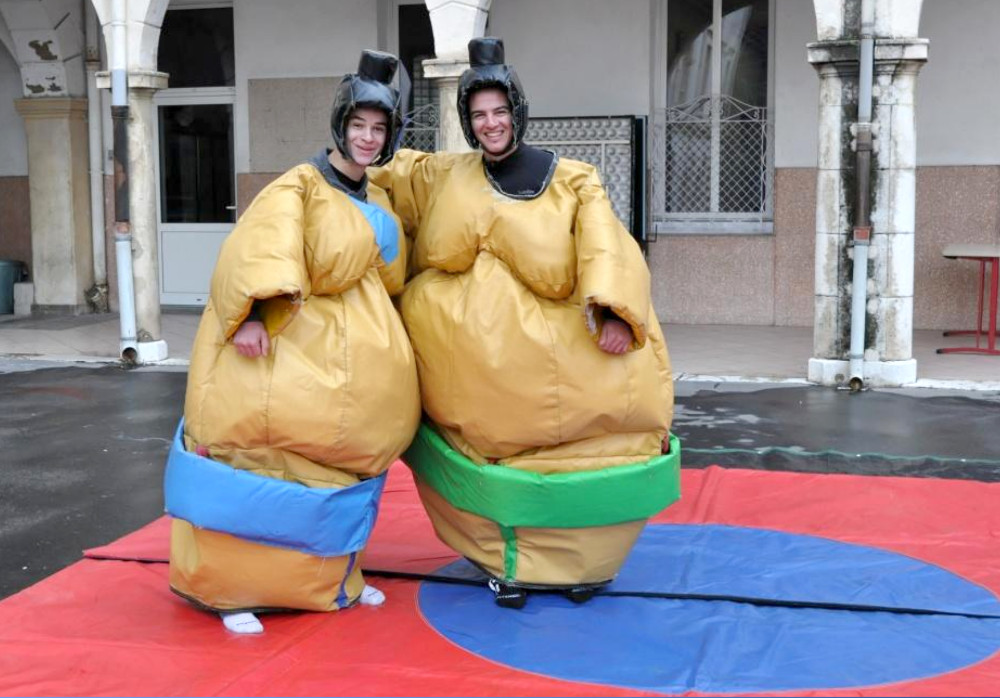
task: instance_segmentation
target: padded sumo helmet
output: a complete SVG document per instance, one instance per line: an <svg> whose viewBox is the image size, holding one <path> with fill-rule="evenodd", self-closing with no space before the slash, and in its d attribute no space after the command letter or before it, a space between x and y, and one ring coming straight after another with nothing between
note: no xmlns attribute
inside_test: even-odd
<svg viewBox="0 0 1000 698"><path fill-rule="evenodd" d="M359 62L357 73L345 75L336 89L331 115L331 130L335 145L344 156L350 158L346 142L346 131L348 118L355 109L363 107L376 108L385 112L388 118L386 141L378 157L372 164L377 165L385 163L393 156L402 127L402 118L399 92L390 83L396 71L398 61L392 54L368 50L363 50Z"/></svg>
<svg viewBox="0 0 1000 698"><path fill-rule="evenodd" d="M472 130L469 102L471 94L477 90L494 87L501 89L506 92L512 111L513 147L522 141L528 125L528 102L518 76L511 66L504 64L504 47L502 39L494 37L473 38L468 45L470 67L461 75L458 87L457 105L462 128L467 142L474 149L478 148L479 144Z"/></svg>

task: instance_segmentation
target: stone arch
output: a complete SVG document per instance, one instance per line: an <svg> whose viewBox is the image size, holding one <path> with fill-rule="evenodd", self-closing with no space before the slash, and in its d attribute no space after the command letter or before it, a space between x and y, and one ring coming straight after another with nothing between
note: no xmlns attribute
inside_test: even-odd
<svg viewBox="0 0 1000 698"><path fill-rule="evenodd" d="M923 0L879 0L876 4L875 30L877 36L901 39L906 38L917 38L919 34L919 26Z"/></svg>
<svg viewBox="0 0 1000 698"><path fill-rule="evenodd" d="M425 0L434 33L436 59L467 60L467 44L470 39L477 36L482 36L492 0Z"/></svg>
<svg viewBox="0 0 1000 698"><path fill-rule="evenodd" d="M817 26L817 40L822 41L834 40L845 35L845 5L852 0L813 0Z"/></svg>
<svg viewBox="0 0 1000 698"><path fill-rule="evenodd" d="M882 38L904 39L918 37L920 17L923 0L873 0L875 7L875 36ZM817 26L817 37L819 41L827 41L845 38L857 38L861 0L813 0Z"/></svg>
<svg viewBox="0 0 1000 698"><path fill-rule="evenodd" d="M163 20L169 4L169 0L130 0L127 4L128 52L127 63L129 71L156 71L159 36ZM106 44L111 43L111 8L112 0L92 0L102 27Z"/></svg>

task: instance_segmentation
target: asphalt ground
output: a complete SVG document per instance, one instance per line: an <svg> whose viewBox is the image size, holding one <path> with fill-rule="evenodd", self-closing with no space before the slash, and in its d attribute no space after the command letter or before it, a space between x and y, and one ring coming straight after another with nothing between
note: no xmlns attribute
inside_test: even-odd
<svg viewBox="0 0 1000 698"><path fill-rule="evenodd" d="M81 367L46 368L0 374L0 513L0 599L26 587L79 559L83 549L114 540L163 514L162 475L169 441L182 413L186 372L145 372L108 366L99 368Z"/></svg>
<svg viewBox="0 0 1000 698"><path fill-rule="evenodd" d="M168 447L182 412L186 377L184 369L126 369L116 366L73 365L8 360L0 361L0 548L0 599L10 595L79 560L84 549L109 542L163 515L162 476ZM819 386L751 383L706 383L678 381L674 431L682 440L684 468L714 464L746 468L955 478L1000 482L1000 392L870 391L853 394Z"/></svg>

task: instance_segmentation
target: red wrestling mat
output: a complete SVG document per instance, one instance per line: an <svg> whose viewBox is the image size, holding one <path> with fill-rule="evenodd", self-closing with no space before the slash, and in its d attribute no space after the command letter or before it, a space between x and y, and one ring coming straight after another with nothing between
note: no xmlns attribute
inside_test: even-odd
<svg viewBox="0 0 1000 698"><path fill-rule="evenodd" d="M86 559L0 603L0 695L657 695L639 690L556 679L498 664L459 648L431 626L418 608L416 581L372 579L389 597L385 606L377 609L359 607L333 614L288 614L264 616L265 634L241 637L226 632L216 617L196 610L168 591L166 565L154 561L167 559L168 524L160 520L110 545L88 551ZM664 522L722 524L808 534L881 548L940 566L996 592L1000 591L1000 507L996 506L999 485L960 481L763 472L714 468L683 472L683 499L656 520ZM438 543L418 501L407 470L398 464L392 471L364 568L427 572L455 559L453 552ZM837 690L786 692L790 695L995 695L1000 681L1000 658L995 654L982 662L923 680Z"/></svg>

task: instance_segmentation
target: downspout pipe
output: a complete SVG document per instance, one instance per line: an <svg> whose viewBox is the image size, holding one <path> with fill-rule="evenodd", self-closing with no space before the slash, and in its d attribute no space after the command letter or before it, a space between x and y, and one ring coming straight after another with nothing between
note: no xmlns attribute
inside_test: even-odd
<svg viewBox="0 0 1000 698"><path fill-rule="evenodd" d="M100 67L100 55L97 17L92 3L88 0L83 0L85 17L87 94L88 102L88 142L91 208L91 225L93 256L94 285L87 296L97 312L108 312L108 287L105 239L105 220L103 166L103 139L101 119L101 98L96 83L96 74Z"/></svg>
<svg viewBox="0 0 1000 698"><path fill-rule="evenodd" d="M870 202L871 168L873 141L871 120L872 116L874 65L874 0L861 0L861 26L859 60L859 86L858 119L853 129L856 141L856 184L855 223L852 236L853 250L853 269L850 330L849 369L850 376L848 386L853 392L865 388L864 363L868 275L867 271L871 233Z"/></svg>
<svg viewBox="0 0 1000 698"><path fill-rule="evenodd" d="M127 52L127 0L111 0L111 23L110 72L112 99L114 177L115 189L115 240L119 289L120 323L120 356L125 363L135 364L138 356L132 261L132 240L129 205L128 130L129 110L128 99Z"/></svg>

